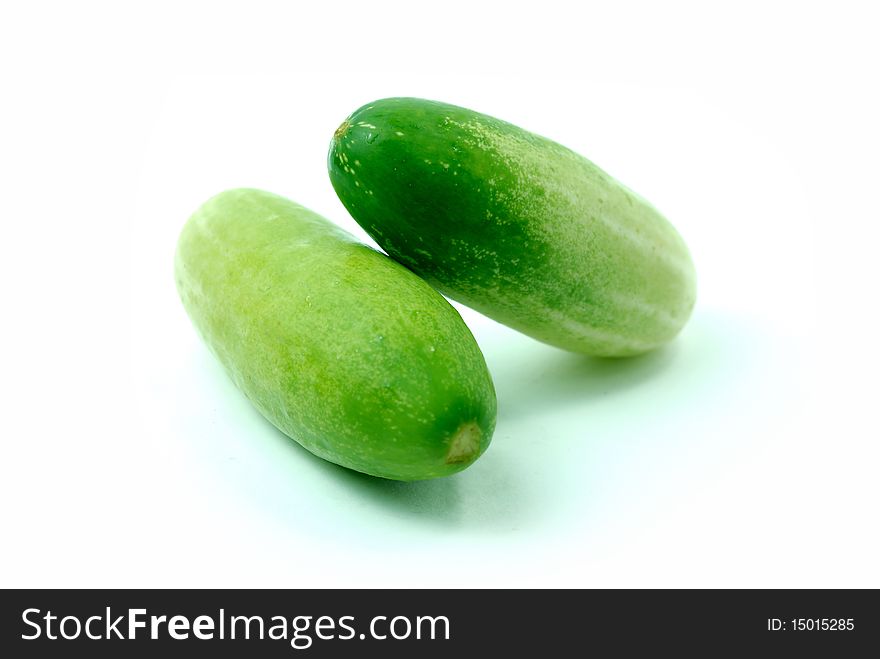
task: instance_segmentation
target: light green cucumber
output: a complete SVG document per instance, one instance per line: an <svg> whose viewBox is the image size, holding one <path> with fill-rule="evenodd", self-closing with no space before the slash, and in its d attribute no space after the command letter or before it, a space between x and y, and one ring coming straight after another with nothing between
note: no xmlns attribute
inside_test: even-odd
<svg viewBox="0 0 880 659"><path fill-rule="evenodd" d="M695 271L687 247L672 225L650 204L583 157L557 143L490 116L447 104L412 98L391 98L370 103L353 113L334 134L328 160L331 183L348 211L388 254L417 273L443 293L537 339L573 351L602 356L625 356L645 352L673 339L687 321L696 299Z"/></svg>
<svg viewBox="0 0 880 659"><path fill-rule="evenodd" d="M270 422L315 454L334 463L375 476L406 481L446 476L465 468L487 449L495 425L496 401L493 385L481 352L457 311L424 281L384 255L355 241L353 237L313 212L275 194L251 189L225 191L206 202L187 222L179 239L175 262L177 288L184 305L199 333L240 389Z"/></svg>

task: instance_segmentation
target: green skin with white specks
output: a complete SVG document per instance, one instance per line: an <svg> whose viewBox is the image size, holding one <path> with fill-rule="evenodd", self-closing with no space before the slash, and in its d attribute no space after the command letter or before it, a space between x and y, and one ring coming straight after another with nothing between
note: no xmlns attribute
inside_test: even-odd
<svg viewBox="0 0 880 659"><path fill-rule="evenodd" d="M258 190L238 189L221 193L204 204L186 223L178 243L174 267L178 291L193 324L239 388L269 421L316 455L340 465L375 476L406 481L443 477L466 468L487 449L495 426L496 404L495 391L482 354L458 312L424 281L394 261L364 245L322 217L282 197Z"/></svg>
<svg viewBox="0 0 880 659"><path fill-rule="evenodd" d="M599 356L627 356L646 352L674 338L689 318L696 296L696 274L687 248L677 231L655 208L585 158L552 141L495 118L452 105L412 98L389 98L366 105L352 114L335 133L328 158L329 175L339 198L358 223L392 256L450 297L539 340L568 350Z"/></svg>

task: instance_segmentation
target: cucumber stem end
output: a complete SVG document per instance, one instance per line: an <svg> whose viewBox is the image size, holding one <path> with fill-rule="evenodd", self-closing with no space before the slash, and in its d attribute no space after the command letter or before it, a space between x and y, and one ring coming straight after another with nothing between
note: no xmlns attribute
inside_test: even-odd
<svg viewBox="0 0 880 659"><path fill-rule="evenodd" d="M350 126L350 122L346 119L336 130L334 133L334 140L340 140L344 136Z"/></svg>
<svg viewBox="0 0 880 659"><path fill-rule="evenodd" d="M470 421L462 424L450 440L446 458L446 464L453 464L465 462L469 462L476 458L480 447L481 431L476 422Z"/></svg>

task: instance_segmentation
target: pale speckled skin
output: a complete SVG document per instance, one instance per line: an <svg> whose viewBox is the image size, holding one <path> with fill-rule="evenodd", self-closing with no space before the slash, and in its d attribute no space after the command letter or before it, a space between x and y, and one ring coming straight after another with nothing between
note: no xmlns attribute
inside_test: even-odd
<svg viewBox="0 0 880 659"><path fill-rule="evenodd" d="M353 113L334 135L328 159L330 179L339 197L353 217L391 255L447 295L537 339L568 350L600 356L628 356L648 351L672 339L688 320L697 295L695 271L687 247L672 225L652 206L583 157L554 142L497 119L459 107L421 99L393 98L372 102Z"/></svg>
<svg viewBox="0 0 880 659"><path fill-rule="evenodd" d="M448 475L467 467L488 447L495 423L497 398L481 351L457 311L423 280L385 256L357 242L350 235L318 215L282 197L258 190L238 189L221 193L204 204L187 222L180 237L175 262L177 289L194 325L235 382L266 418L317 456L358 471L395 480L418 480Z"/></svg>

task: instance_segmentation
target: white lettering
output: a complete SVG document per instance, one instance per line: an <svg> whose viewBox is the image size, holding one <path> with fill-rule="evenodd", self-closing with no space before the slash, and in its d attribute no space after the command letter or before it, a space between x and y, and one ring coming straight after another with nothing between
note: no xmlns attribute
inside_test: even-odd
<svg viewBox="0 0 880 659"><path fill-rule="evenodd" d="M24 640L33 640L38 638L41 634L41 627L36 623L28 619L28 615L32 612L39 614L40 610L38 609L30 608L23 611L22 616L22 621L26 624L36 629L36 633L29 636L22 634L21 638Z"/></svg>
<svg viewBox="0 0 880 659"><path fill-rule="evenodd" d="M115 633L118 639L123 639L125 638L121 632L117 629L117 625L122 621L124 616L119 616L111 623L111 611L110 607L106 607L106 637L109 641L111 637L111 632Z"/></svg>
<svg viewBox="0 0 880 659"><path fill-rule="evenodd" d="M169 618L168 625L169 635L176 640L183 640L189 638L189 620L184 616L179 615Z"/></svg>
<svg viewBox="0 0 880 659"><path fill-rule="evenodd" d="M103 637L91 634L91 625L92 621L96 620L100 621L101 620L100 616L90 616L86 621L85 626L86 636L90 639L95 640L99 640Z"/></svg>
<svg viewBox="0 0 880 659"><path fill-rule="evenodd" d="M146 609L129 609L129 625L128 638L132 640L136 639L137 629L146 627L146 622L138 619L138 615L146 615Z"/></svg>
<svg viewBox="0 0 880 659"><path fill-rule="evenodd" d="M213 638L214 634L214 620L208 616L203 615L196 618L193 623L193 632L196 637L203 640L209 640Z"/></svg>

